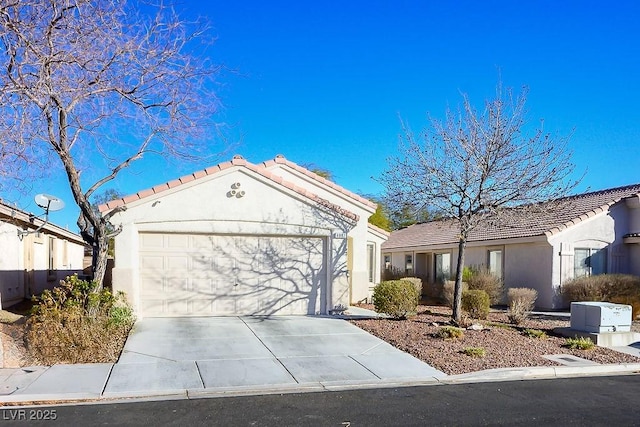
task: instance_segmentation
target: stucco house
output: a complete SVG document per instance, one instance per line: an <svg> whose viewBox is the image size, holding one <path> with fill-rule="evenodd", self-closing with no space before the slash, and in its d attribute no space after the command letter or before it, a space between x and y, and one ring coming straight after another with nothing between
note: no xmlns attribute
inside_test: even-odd
<svg viewBox="0 0 640 427"><path fill-rule="evenodd" d="M388 233L368 224L367 220L376 210L375 204L280 156L260 164L252 164L240 156L234 156L232 160L108 203L100 207L102 213L117 209L110 222L123 227L115 239L115 266L112 272L113 289L125 291L138 316L324 314L369 297L371 288L380 278L380 247Z"/></svg>
<svg viewBox="0 0 640 427"><path fill-rule="evenodd" d="M75 273L82 274L84 261L85 243L80 236L56 225L49 223L43 225L44 221L27 212L0 201L0 271L0 308L6 308L34 295L38 295L44 290L58 285L60 280Z"/></svg>
<svg viewBox="0 0 640 427"><path fill-rule="evenodd" d="M537 307L547 309L563 308L565 304L558 294L559 287L566 281L578 276L606 273L623 273L640 275L640 184L636 184L573 196L548 204L548 209L534 215L514 209L506 222L496 225L490 221L474 230L469 237L465 255L465 266L484 266L503 279L505 287L528 287L538 290ZM425 294L439 281L455 273L458 251L458 232L455 222L447 219L413 225L393 232L382 246L382 267L399 269L408 274L423 278Z"/></svg>

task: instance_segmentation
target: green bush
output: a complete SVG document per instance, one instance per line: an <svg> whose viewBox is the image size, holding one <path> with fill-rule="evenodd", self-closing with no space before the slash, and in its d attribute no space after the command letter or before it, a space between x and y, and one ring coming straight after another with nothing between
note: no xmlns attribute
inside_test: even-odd
<svg viewBox="0 0 640 427"><path fill-rule="evenodd" d="M474 268L466 266L464 267L463 268L462 281L468 283L473 275L474 273Z"/></svg>
<svg viewBox="0 0 640 427"><path fill-rule="evenodd" d="M471 268L472 273L467 281L469 290L484 290L488 295L490 300L490 304L493 305L501 303L504 292L504 287L501 279L496 276L487 269L485 268Z"/></svg>
<svg viewBox="0 0 640 427"><path fill-rule="evenodd" d="M442 298L444 302L448 307L453 308L454 296L455 285L455 281L448 281L450 280L444 282L442 293ZM463 293L469 289L467 282L462 282L462 291Z"/></svg>
<svg viewBox="0 0 640 427"><path fill-rule="evenodd" d="M614 274L601 274L603 275L585 276L574 279L564 283L561 288L561 294L567 303L575 301L604 301L631 305L633 309L633 318L635 319L640 312L640 277L632 275Z"/></svg>
<svg viewBox="0 0 640 427"><path fill-rule="evenodd" d="M475 319L486 319L488 315L490 307L490 300L486 291L482 290L468 290L463 292L462 297L462 309L471 317Z"/></svg>
<svg viewBox="0 0 640 427"><path fill-rule="evenodd" d="M420 297L422 293L422 279L417 277L403 277L405 278L401 278L401 280L408 281L412 283L416 289L418 293L419 298Z"/></svg>
<svg viewBox="0 0 640 427"><path fill-rule="evenodd" d="M464 337L464 330L460 328L452 326L444 326L440 328L437 333L437 336L444 339L460 339Z"/></svg>
<svg viewBox="0 0 640 427"><path fill-rule="evenodd" d="M536 329L524 329L522 332L523 335L531 338L546 339L548 335L544 331Z"/></svg>
<svg viewBox="0 0 640 427"><path fill-rule="evenodd" d="M374 287L373 294L373 301L376 312L387 314L392 317L398 319L403 319L416 313L419 295L417 290L413 283L403 280L394 280L392 281L384 281Z"/></svg>
<svg viewBox="0 0 640 427"><path fill-rule="evenodd" d="M481 358L485 356L486 352L484 348L478 347L467 347L462 350L462 353L466 354L466 355L477 358Z"/></svg>
<svg viewBox="0 0 640 427"><path fill-rule="evenodd" d="M27 322L26 343L32 357L43 364L116 362L135 319L131 309L126 303L124 293L113 295L107 288L94 293L95 283L81 280L75 275L60 281L60 286L44 291L40 297L34 297L35 305Z"/></svg>
<svg viewBox="0 0 640 427"><path fill-rule="evenodd" d="M537 291L529 288L510 288L508 291L508 299L509 309L508 318L511 324L521 325L527 318L529 313L533 310L537 296Z"/></svg>
<svg viewBox="0 0 640 427"><path fill-rule="evenodd" d="M572 338L566 338L565 346L571 349L587 350L592 349L595 345L593 341L589 338L583 337L576 337Z"/></svg>

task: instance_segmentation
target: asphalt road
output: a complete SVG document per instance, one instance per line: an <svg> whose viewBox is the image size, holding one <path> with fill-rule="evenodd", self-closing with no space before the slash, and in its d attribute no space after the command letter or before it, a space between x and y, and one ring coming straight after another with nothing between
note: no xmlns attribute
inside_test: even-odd
<svg viewBox="0 0 640 427"><path fill-rule="evenodd" d="M219 426L442 426L508 425L541 426L640 426L640 375L625 376L486 383L312 393L123 403L113 404L91 404L24 408L12 407L0 409L0 425L77 425Z"/></svg>

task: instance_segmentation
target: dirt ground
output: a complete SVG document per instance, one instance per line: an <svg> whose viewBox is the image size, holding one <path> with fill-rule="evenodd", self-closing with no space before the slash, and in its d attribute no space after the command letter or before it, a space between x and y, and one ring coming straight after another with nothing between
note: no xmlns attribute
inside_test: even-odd
<svg viewBox="0 0 640 427"><path fill-rule="evenodd" d="M560 365L541 356L547 355L570 354L602 364L640 363L640 358L602 347L595 347L590 350L573 350L565 347L566 338L554 335L553 329L557 327L568 327L570 323L568 318L564 319L550 316L532 316L517 328L509 324L506 312L502 310L492 310L487 320L474 322L483 326L483 330L464 330L464 338L447 340L435 336L439 329L450 322L451 311L448 307L420 305L416 316L406 320L372 319L351 321L357 326L424 361L434 367L448 374L459 374L497 368L545 366L558 366ZM485 350L485 357L472 357L463 353L464 348L477 347ZM548 337L542 339L527 336L523 333L525 329L535 329L544 331ZM633 330L640 333L640 322L634 321ZM363 307L373 309L373 305Z"/></svg>

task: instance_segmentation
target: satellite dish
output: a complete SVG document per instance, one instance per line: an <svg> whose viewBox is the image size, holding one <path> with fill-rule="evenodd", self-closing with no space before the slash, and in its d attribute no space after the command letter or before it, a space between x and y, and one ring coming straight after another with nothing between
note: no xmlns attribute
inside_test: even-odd
<svg viewBox="0 0 640 427"><path fill-rule="evenodd" d="M34 198L36 204L47 212L52 211L50 212L58 211L64 208L65 204L62 200L54 196L46 194L37 194Z"/></svg>

